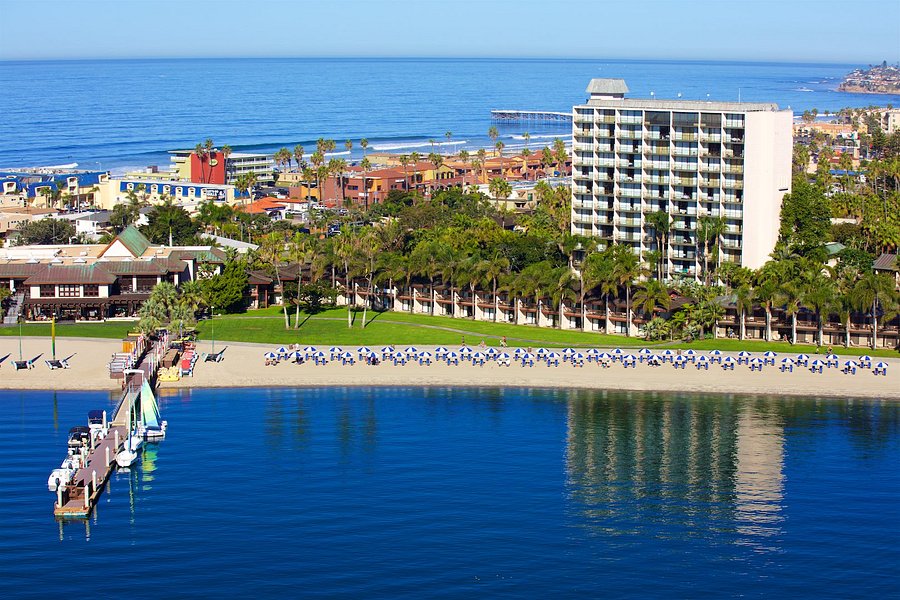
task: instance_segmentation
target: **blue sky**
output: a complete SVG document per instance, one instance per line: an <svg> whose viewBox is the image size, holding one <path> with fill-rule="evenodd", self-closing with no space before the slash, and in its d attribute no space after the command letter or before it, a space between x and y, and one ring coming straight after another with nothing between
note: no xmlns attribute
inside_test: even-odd
<svg viewBox="0 0 900 600"><path fill-rule="evenodd" d="M532 57L625 58L755 60L865 63L900 61L900 0L317 0L0 0L0 60L160 57L296 57L301 56Z"/></svg>

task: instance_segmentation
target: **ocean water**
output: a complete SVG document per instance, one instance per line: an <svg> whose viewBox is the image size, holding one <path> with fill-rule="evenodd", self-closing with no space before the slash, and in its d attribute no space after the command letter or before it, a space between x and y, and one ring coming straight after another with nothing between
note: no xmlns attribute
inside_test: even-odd
<svg viewBox="0 0 900 600"><path fill-rule="evenodd" d="M859 64L828 64L575 60L421 59L184 59L160 60L0 62L0 78L4 83L0 101L0 167L78 163L80 168L121 170L169 163L167 151L192 147L210 136L218 145L229 144L236 151L268 151L303 144L309 156L318 137L333 138L338 142L337 152L354 161L361 156L358 139L367 137L373 150L429 153L434 139L441 151L493 146L487 135L491 109L570 111L572 106L585 100L588 81L595 77L625 77L633 97L675 98L775 102L799 112L811 108L834 111L847 106L900 104L900 97L836 93L841 78ZM498 124L502 140L511 151L524 147L523 132L530 132L532 150L570 133L570 125ZM344 154L343 142L349 138L357 144L351 154Z"/></svg>
<svg viewBox="0 0 900 600"><path fill-rule="evenodd" d="M198 390L165 394L160 403L170 434L160 445L145 446L141 463L130 472L116 472L90 520L57 523L44 481L63 456L67 428L83 422L89 409L108 406L112 399L102 393L0 392L0 554L0 577L5 598L42 598L111 589L135 599L172 597L511 598L681 597L802 598L887 598L899 589L900 404L873 401L619 393L534 389L300 388L296 389Z"/></svg>

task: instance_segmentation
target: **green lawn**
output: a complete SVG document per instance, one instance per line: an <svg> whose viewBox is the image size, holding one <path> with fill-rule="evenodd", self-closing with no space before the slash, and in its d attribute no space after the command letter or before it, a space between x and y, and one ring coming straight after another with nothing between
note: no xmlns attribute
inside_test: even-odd
<svg viewBox="0 0 900 600"><path fill-rule="evenodd" d="M282 311L276 307L234 315L219 315L212 321L203 321L197 326L203 344L210 341L214 330L216 341L226 343L232 341L264 343L276 345L295 343L323 346L340 345L359 345L378 346L393 344L398 346L415 345L459 345L464 335L468 345L476 345L483 339L487 345L499 346L501 336L506 336L510 346L543 346L552 347L575 346L628 347L653 345L674 348L733 351L744 349L755 352L771 351L815 353L815 346L800 345L792 346L786 342L739 341L734 339L704 340L687 343L663 343L649 344L640 338L636 338L504 324L391 312L381 313L367 312L368 326L361 328L362 311L354 313L354 327L347 328L347 309L331 309L313 316L301 314L301 328L285 330ZM57 335L61 337L87 337L120 339L134 327L132 322L86 323L57 325ZM835 347L835 353L846 355L898 356L896 351ZM21 331L28 336L50 336L50 324L24 324ZM19 331L18 327L0 328L0 335L17 336ZM293 327L293 311L290 315Z"/></svg>

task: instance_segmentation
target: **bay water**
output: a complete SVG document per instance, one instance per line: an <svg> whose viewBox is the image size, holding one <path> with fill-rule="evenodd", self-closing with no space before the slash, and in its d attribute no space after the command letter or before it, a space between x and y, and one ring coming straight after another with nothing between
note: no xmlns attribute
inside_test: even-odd
<svg viewBox="0 0 900 600"><path fill-rule="evenodd" d="M160 409L170 425L167 440L143 448L141 461L131 472L115 472L91 519L57 522L52 515L53 495L44 487L49 471L63 459L68 428L85 422L88 409L112 407L108 393L0 391L0 574L5 598L112 594L135 598L186 597L364 597L368 598L547 597L811 597L890 598L899 588L900 404L836 399L622 393L546 389L336 388L213 389L163 392Z"/></svg>

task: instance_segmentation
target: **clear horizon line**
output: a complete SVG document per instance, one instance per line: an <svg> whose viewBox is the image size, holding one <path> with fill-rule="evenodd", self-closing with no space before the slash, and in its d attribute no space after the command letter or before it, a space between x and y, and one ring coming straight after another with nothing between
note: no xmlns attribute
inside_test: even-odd
<svg viewBox="0 0 900 600"><path fill-rule="evenodd" d="M393 55L388 54L373 56L335 55L269 55L247 56L234 55L208 56L160 56L156 55L111 57L107 56L0 58L0 63L33 62L141 61L192 60L385 60L479 60L534 61L538 60L553 61L615 61L669 63L736 63L769 64L830 65L852 66L879 65L885 60L867 63L856 61L849 62L830 60L790 59L730 58L715 59L707 58L665 58L647 57L629 58L618 56L593 57L589 56L463 56L441 55Z"/></svg>

